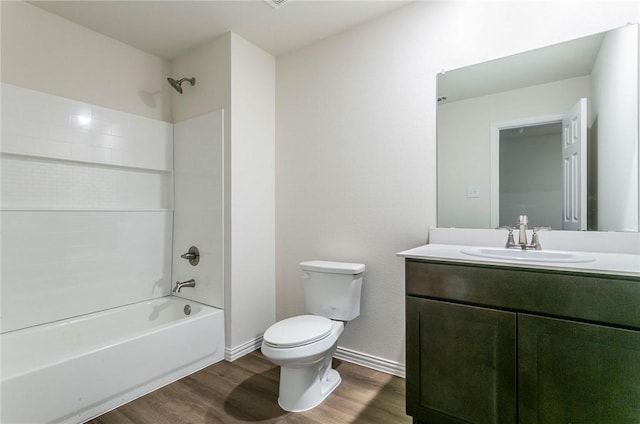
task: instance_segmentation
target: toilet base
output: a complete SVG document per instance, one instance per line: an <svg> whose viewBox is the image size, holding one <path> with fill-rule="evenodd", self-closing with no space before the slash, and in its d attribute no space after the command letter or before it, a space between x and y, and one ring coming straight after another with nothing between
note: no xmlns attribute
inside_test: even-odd
<svg viewBox="0 0 640 424"><path fill-rule="evenodd" d="M344 323L340 321L333 321L331 333L326 337L316 342L296 347L279 348L271 346L264 340L261 349L265 357L280 367L280 378L278 403L282 409L292 412L302 412L313 408L323 402L341 382L341 378L337 370L332 369L332 360L337 347L337 341L344 328Z"/></svg>
<svg viewBox="0 0 640 424"><path fill-rule="evenodd" d="M294 412L300 412L309 410L317 406L325 400L341 382L341 378L337 370L329 368L324 372L320 372L316 366L302 368L291 368L281 367L280 378L280 386L278 402L281 408L287 411Z"/></svg>

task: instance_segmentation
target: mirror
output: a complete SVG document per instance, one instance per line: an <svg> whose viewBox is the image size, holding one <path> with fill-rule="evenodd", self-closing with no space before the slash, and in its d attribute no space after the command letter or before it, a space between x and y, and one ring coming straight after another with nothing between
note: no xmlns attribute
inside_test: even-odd
<svg viewBox="0 0 640 424"><path fill-rule="evenodd" d="M554 229L613 231L638 231L639 200L638 149L638 24L632 24L618 29L467 67L444 71L438 75L437 136L438 196L438 227L493 228L503 225L514 226L517 215L528 215L530 226L550 226Z"/></svg>

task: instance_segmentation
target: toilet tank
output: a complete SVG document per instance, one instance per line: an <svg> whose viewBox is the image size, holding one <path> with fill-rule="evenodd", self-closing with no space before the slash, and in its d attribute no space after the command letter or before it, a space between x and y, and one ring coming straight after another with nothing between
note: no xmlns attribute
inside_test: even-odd
<svg viewBox="0 0 640 424"><path fill-rule="evenodd" d="M306 309L308 313L325 317L334 320L349 321L360 315L360 306L362 279L365 268L364 264L354 263L319 261L309 261L300 263L303 275Z"/></svg>

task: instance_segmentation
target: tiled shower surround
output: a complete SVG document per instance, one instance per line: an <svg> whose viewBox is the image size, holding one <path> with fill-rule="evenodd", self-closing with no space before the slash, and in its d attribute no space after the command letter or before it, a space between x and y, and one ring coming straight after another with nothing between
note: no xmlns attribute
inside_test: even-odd
<svg viewBox="0 0 640 424"><path fill-rule="evenodd" d="M2 200L4 209L23 208L49 209L54 205L56 209L120 209L125 205L131 209L165 209L170 205L167 190L170 175L165 172L103 166L93 164L58 161L52 161L48 159L8 156L3 158L2 167Z"/></svg>
<svg viewBox="0 0 640 424"><path fill-rule="evenodd" d="M172 124L5 84L2 84L2 136L0 148L2 154L1 203L2 253L2 332L18 329L131 303L168 295L170 290L172 219Z"/></svg>
<svg viewBox="0 0 640 424"><path fill-rule="evenodd" d="M172 167L172 125L168 123L18 87L3 83L1 87L2 91L2 152L81 161L167 171Z"/></svg>

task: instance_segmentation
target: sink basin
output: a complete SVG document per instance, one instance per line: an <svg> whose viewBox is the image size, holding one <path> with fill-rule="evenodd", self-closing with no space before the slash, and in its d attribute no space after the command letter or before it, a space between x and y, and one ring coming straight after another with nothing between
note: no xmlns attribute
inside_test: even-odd
<svg viewBox="0 0 640 424"><path fill-rule="evenodd" d="M476 248L466 248L461 250L461 253L473 256L500 259L513 260L525 262L543 262L566 263L594 262L595 258L584 254L560 251L528 250L500 248L490 248L478 247Z"/></svg>

